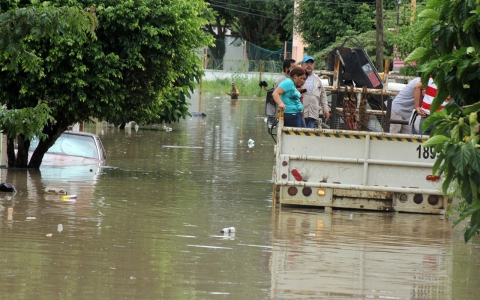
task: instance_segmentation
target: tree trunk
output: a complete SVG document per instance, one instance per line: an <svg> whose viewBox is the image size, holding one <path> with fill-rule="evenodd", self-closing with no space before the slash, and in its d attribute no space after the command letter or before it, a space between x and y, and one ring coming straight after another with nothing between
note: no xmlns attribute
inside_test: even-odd
<svg viewBox="0 0 480 300"><path fill-rule="evenodd" d="M223 59L226 52L226 48L225 41L224 39L218 39L218 37L215 41L215 47L213 47L209 46L210 59L211 68L214 69L223 69L222 62L223 64ZM210 66L207 66L207 68L210 67Z"/></svg>
<svg viewBox="0 0 480 300"><path fill-rule="evenodd" d="M15 162L16 158L15 153L15 139L11 138L8 138L7 141L7 153L8 167L11 168L15 167Z"/></svg>
<svg viewBox="0 0 480 300"><path fill-rule="evenodd" d="M375 64L377 69L377 71L382 72L384 68L383 65L384 50L383 27L383 0L376 0L376 60Z"/></svg>
<svg viewBox="0 0 480 300"><path fill-rule="evenodd" d="M28 152L30 145L30 140L25 140L25 136L20 134L17 138L18 144L17 152L17 156L15 162L15 167L18 168L26 168L28 164Z"/></svg>
<svg viewBox="0 0 480 300"><path fill-rule="evenodd" d="M68 123L64 120L59 122L58 122L53 125L49 126L45 126L44 133L48 135L47 139L43 140L40 140L38 146L34 151L31 158L29 164L28 162L28 167L31 168L39 169L41 165L44 155L60 136L68 127Z"/></svg>

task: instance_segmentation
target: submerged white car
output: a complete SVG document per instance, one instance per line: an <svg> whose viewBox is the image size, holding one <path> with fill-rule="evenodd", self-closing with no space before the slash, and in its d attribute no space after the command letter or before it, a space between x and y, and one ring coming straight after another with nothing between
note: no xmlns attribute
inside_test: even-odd
<svg viewBox="0 0 480 300"><path fill-rule="evenodd" d="M105 150L99 136L87 132L69 131L65 131L56 141L55 143L45 154L42 161L42 166L59 166L82 165L103 164L107 158ZM31 155L38 145L39 141L38 139L33 139L29 149L29 157Z"/></svg>

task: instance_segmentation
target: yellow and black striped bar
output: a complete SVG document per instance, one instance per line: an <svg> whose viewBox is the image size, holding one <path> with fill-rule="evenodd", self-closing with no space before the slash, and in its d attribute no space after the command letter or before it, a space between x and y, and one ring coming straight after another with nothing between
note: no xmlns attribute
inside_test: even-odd
<svg viewBox="0 0 480 300"><path fill-rule="evenodd" d="M344 138L362 140L366 139L365 135L346 134L340 133L329 133L310 131L282 131L286 135L309 136L323 137L338 138ZM373 140L394 141L401 142L410 142L425 143L426 139L398 137L375 135L370 135L370 139Z"/></svg>

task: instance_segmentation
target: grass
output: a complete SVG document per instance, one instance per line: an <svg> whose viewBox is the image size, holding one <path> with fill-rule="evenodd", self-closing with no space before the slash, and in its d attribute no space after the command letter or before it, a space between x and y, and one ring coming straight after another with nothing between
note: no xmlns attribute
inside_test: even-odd
<svg viewBox="0 0 480 300"><path fill-rule="evenodd" d="M226 92L231 92L231 83L234 82L240 93L240 98L253 98L257 97L262 98L266 96L266 91L262 88L259 87L259 78L253 78L249 79L245 78L232 78L228 79L218 79L210 81L202 81L202 93L210 93L214 96L226 96ZM274 82L271 80L262 79L269 84L269 88L273 87ZM200 85L196 84L196 89L199 89Z"/></svg>

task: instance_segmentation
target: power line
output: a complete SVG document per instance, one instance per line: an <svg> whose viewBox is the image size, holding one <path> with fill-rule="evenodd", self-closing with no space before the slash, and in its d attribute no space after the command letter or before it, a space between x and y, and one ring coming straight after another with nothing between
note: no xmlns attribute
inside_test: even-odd
<svg viewBox="0 0 480 300"><path fill-rule="evenodd" d="M305 2L317 4L326 4L345 5L350 5L354 6L366 4L370 6L375 6L375 1L355 2L351 2L345 3L344 1L340 0L303 0L303 2ZM274 0L276 1L268 0L247 0L250 2L259 2L275 4L280 3L289 3L293 4L295 0ZM241 2L241 0L238 0L237 4Z"/></svg>
<svg viewBox="0 0 480 300"><path fill-rule="evenodd" d="M230 3L226 3L218 1L209 0L208 2L214 3L218 4L216 5L223 4L228 5L223 8L226 8L231 6L233 7L237 7L247 9L250 11L255 11L261 13L268 13L266 14L270 13L262 10L261 10L253 8L243 6L243 5L232 4ZM293 2L292 3L293 5Z"/></svg>
<svg viewBox="0 0 480 300"><path fill-rule="evenodd" d="M277 18L264 15L257 14L251 13L244 11L234 9L226 7L226 6L217 5L210 3L210 6L218 7L223 8L227 10L229 10L242 13L244 14L256 16L268 18L276 20L282 20Z"/></svg>
<svg viewBox="0 0 480 300"><path fill-rule="evenodd" d="M242 5L235 4L218 1L209 1L209 6L216 7L231 11L238 12L247 15L262 17L280 21L283 20L276 17L269 16L269 12L264 11L252 8L246 7ZM375 2L352 2L346 3L342 1L338 0L302 0L309 3L322 4L343 6L359 6L365 4L371 6L375 6ZM275 4L282 3L292 3L293 5L294 0L278 0L274 1L268 0L249 0L249 2L259 2ZM265 14L260 14L237 9L230 7L237 7L259 12ZM238 0L237 4L242 0Z"/></svg>

